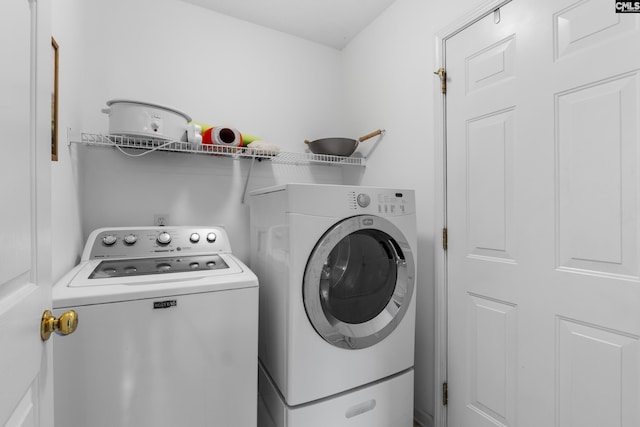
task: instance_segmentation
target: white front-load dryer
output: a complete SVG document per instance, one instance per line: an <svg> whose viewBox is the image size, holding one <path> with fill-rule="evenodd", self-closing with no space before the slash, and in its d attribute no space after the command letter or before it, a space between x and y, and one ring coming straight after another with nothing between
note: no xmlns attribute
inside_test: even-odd
<svg viewBox="0 0 640 427"><path fill-rule="evenodd" d="M251 218L251 267L260 279L259 357L261 366L260 388L263 408L277 427L326 425L398 427L411 426L413 411L413 379L415 322L416 226L414 191L410 190L337 185L288 184L255 191L250 194Z"/></svg>

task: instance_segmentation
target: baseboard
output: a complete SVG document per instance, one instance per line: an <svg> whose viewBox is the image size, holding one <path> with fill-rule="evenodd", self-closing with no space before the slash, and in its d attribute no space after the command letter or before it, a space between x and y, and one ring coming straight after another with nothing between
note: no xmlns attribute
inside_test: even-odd
<svg viewBox="0 0 640 427"><path fill-rule="evenodd" d="M429 414L426 412L418 409L414 409L414 416L415 420L420 427L434 427L434 420L433 415Z"/></svg>

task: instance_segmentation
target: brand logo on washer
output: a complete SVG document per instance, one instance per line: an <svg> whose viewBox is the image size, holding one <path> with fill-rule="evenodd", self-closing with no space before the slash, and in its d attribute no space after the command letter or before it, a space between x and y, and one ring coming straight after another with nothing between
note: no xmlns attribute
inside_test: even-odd
<svg viewBox="0 0 640 427"><path fill-rule="evenodd" d="M168 300L164 301L154 301L153 306L154 309L163 309L172 307L177 306L177 300Z"/></svg>
<svg viewBox="0 0 640 427"><path fill-rule="evenodd" d="M362 224L365 226L372 226L374 222L373 219L369 218L366 218L362 220Z"/></svg>

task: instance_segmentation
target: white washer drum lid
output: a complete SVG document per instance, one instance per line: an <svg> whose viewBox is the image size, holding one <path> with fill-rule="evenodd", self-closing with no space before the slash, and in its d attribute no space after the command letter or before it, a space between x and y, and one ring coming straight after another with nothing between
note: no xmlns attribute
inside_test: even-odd
<svg viewBox="0 0 640 427"><path fill-rule="evenodd" d="M316 245L308 261L303 281L303 297L307 315L316 331L330 344L347 349L360 349L372 346L384 339L397 327L406 312L412 297L415 283L415 266L412 252L406 239L400 230L385 218L368 215L361 215L348 218L338 223L325 233Z"/></svg>

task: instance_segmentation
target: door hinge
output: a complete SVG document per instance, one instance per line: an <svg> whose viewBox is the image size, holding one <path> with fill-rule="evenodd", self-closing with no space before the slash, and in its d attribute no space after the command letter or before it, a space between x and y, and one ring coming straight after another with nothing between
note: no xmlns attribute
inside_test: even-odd
<svg viewBox="0 0 640 427"><path fill-rule="evenodd" d="M441 67L433 73L436 75L439 75L441 80L441 90L443 94L446 94L446 73L445 69Z"/></svg>
<svg viewBox="0 0 640 427"><path fill-rule="evenodd" d="M442 386L442 402L444 406L448 405L448 383L446 382L444 382Z"/></svg>
<svg viewBox="0 0 640 427"><path fill-rule="evenodd" d="M442 242L443 250L445 250L445 252L448 248L448 232L446 227L442 229Z"/></svg>

